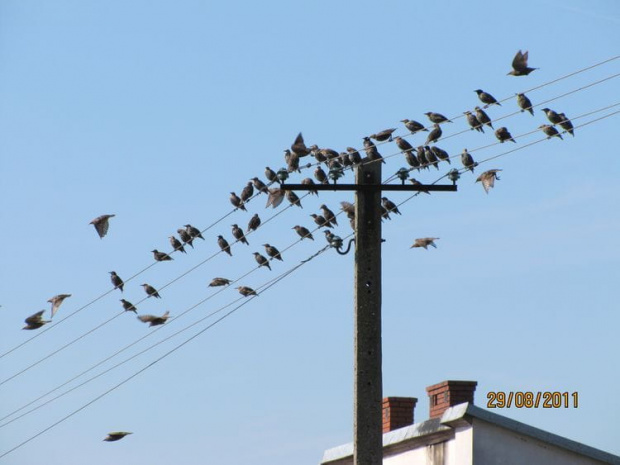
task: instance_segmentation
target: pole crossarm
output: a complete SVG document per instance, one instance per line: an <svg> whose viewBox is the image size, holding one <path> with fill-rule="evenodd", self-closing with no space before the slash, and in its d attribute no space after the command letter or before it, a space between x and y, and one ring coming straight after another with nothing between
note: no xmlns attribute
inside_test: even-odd
<svg viewBox="0 0 620 465"><path fill-rule="evenodd" d="M407 185L385 184L317 184L313 185L301 184L283 184L279 187L284 190L317 191L363 191L367 192L376 191L421 191L425 192L436 191L452 192L457 191L457 184L439 185Z"/></svg>

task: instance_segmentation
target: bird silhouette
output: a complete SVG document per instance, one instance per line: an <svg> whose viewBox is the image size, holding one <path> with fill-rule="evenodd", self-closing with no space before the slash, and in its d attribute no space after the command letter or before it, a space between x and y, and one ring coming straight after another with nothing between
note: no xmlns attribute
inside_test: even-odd
<svg viewBox="0 0 620 465"><path fill-rule="evenodd" d="M157 249L153 249L151 252L152 252L156 261L170 261L174 259L171 256L166 253L158 251Z"/></svg>
<svg viewBox="0 0 620 465"><path fill-rule="evenodd" d="M293 205L303 208L299 197L291 190L286 190L285 193L287 200Z"/></svg>
<svg viewBox="0 0 620 465"><path fill-rule="evenodd" d="M60 306L66 298L71 297L71 294L59 294L49 299L47 302L51 303L51 318L53 318Z"/></svg>
<svg viewBox="0 0 620 465"><path fill-rule="evenodd" d="M149 327L165 324L169 317L169 311L167 311L161 316L156 316L148 314L143 315L139 315L137 318L141 321L145 323L149 323Z"/></svg>
<svg viewBox="0 0 620 465"><path fill-rule="evenodd" d="M248 224L247 231L245 232L251 232L249 231L255 230L260 226L261 222L260 218L258 214L254 214L250 220Z"/></svg>
<svg viewBox="0 0 620 465"><path fill-rule="evenodd" d="M323 213L323 217L330 223L337 226L338 225L337 221L336 216L326 205L322 204L319 208L321 209Z"/></svg>
<svg viewBox="0 0 620 465"><path fill-rule="evenodd" d="M556 128L552 126L547 124L544 124L539 126L539 130L540 129L547 135L547 139L549 139L554 136L563 139L561 134L558 132Z"/></svg>
<svg viewBox="0 0 620 465"><path fill-rule="evenodd" d="M192 238L192 239L199 238L205 240L201 233L199 229L195 227L190 224L185 224L187 225L184 225L187 232Z"/></svg>
<svg viewBox="0 0 620 465"><path fill-rule="evenodd" d="M506 127L500 127L495 131L495 135L498 140L502 143L509 140L515 143L517 142L512 138L512 137L510 133Z"/></svg>
<svg viewBox="0 0 620 465"><path fill-rule="evenodd" d="M231 204L235 207L240 209L244 211L247 211L241 199L235 192L231 192L229 197Z"/></svg>
<svg viewBox="0 0 620 465"><path fill-rule="evenodd" d="M493 129L492 122L490 118L480 107L477 106L475 107L476 117L482 125L487 125Z"/></svg>
<svg viewBox="0 0 620 465"><path fill-rule="evenodd" d="M495 180L499 180L500 179L497 174L502 169L492 169L482 173L476 180L476 182L481 182L482 185L486 193L488 194L489 190L494 187Z"/></svg>
<svg viewBox="0 0 620 465"><path fill-rule="evenodd" d="M268 256L272 258L272 259L276 259L280 261L283 261L281 254L277 248L267 243L265 244L263 244L263 245Z"/></svg>
<svg viewBox="0 0 620 465"><path fill-rule="evenodd" d="M486 108L491 105L494 104L501 106L501 104L490 94L480 89L475 90L480 100L480 101L484 103Z"/></svg>
<svg viewBox="0 0 620 465"><path fill-rule="evenodd" d="M428 237L426 238L419 238L415 239L414 244L409 248L417 248L421 247L427 250L429 245L435 248L437 248L437 247L434 241L438 240L440 238L432 237Z"/></svg>
<svg viewBox="0 0 620 465"><path fill-rule="evenodd" d="M251 296L255 296L259 295L251 288L246 286L240 286L236 288L240 294L241 294L245 297Z"/></svg>
<svg viewBox="0 0 620 465"><path fill-rule="evenodd" d="M301 131L296 138L291 146L291 151L297 155L298 157L302 157L307 155L311 152L310 151L306 146Z"/></svg>
<svg viewBox="0 0 620 465"><path fill-rule="evenodd" d="M245 237L243 230L236 224L232 224L232 233L236 240L243 243L247 245L249 245L249 243Z"/></svg>
<svg viewBox="0 0 620 465"><path fill-rule="evenodd" d="M401 215L400 210L399 212L398 208L394 202L390 200L386 197L381 197L383 207L390 213L393 213Z"/></svg>
<svg viewBox="0 0 620 465"><path fill-rule="evenodd" d="M461 161L464 167L468 169L473 173L474 171L474 167L478 165L477 164L473 159L473 158L466 149L464 149L461 155Z"/></svg>
<svg viewBox="0 0 620 465"><path fill-rule="evenodd" d="M103 441L112 442L117 441L123 438L128 435L132 434L134 433L128 432L110 432L107 437L103 439Z"/></svg>
<svg viewBox="0 0 620 465"><path fill-rule="evenodd" d="M453 122L443 115L439 113L433 112L426 112L425 114L432 123L435 123L440 124L444 122L448 122L452 123Z"/></svg>
<svg viewBox="0 0 620 465"><path fill-rule="evenodd" d="M306 238L308 238L312 240L314 240L313 236L312 235L308 229L302 226L297 225L292 228L293 229L294 229L301 238L302 240Z"/></svg>
<svg viewBox="0 0 620 465"><path fill-rule="evenodd" d="M524 93L518 93L517 96L517 103L522 112L525 111L529 111L531 115L534 115L534 112L531 101L529 99Z"/></svg>
<svg viewBox="0 0 620 465"><path fill-rule="evenodd" d="M562 119L559 123L560 126L566 131L573 136L574 136L574 128L572 122L568 119L564 113L558 113L558 116Z"/></svg>
<svg viewBox="0 0 620 465"><path fill-rule="evenodd" d="M182 242L177 239L174 235L168 237L171 245L175 251L179 251L183 253L187 253L184 247Z"/></svg>
<svg viewBox="0 0 620 465"><path fill-rule="evenodd" d="M125 311L131 311L137 314L137 308L130 302L124 299L120 299L120 301Z"/></svg>
<svg viewBox="0 0 620 465"><path fill-rule="evenodd" d="M442 133L441 127L438 123L434 123L434 127L430 132L426 140L425 145L427 145L433 142L435 142L441 137Z"/></svg>
<svg viewBox="0 0 620 465"><path fill-rule="evenodd" d="M22 329L27 330L32 330L37 329L50 322L49 320L43 320L43 315L46 310L42 310L28 317L24 320L26 324Z"/></svg>
<svg viewBox="0 0 620 465"><path fill-rule="evenodd" d="M111 281L114 286L114 288L118 288L122 293L123 291L124 283L122 279L119 277L115 271L111 271L110 273L109 271Z"/></svg>
<svg viewBox="0 0 620 465"><path fill-rule="evenodd" d="M563 119L560 115L560 114L548 108L545 108L541 109L545 114L548 120L554 125L559 124Z"/></svg>
<svg viewBox="0 0 620 465"><path fill-rule="evenodd" d="M512 70L506 74L516 76L525 76L529 74L539 68L534 68L528 67L528 50L524 54L520 49L513 58L512 65Z"/></svg>
<svg viewBox="0 0 620 465"><path fill-rule="evenodd" d="M277 188L269 188L268 194L268 198L266 208L270 206L275 209L281 204L284 198L284 190Z"/></svg>
<svg viewBox="0 0 620 465"><path fill-rule="evenodd" d="M268 193L268 188L264 182L262 181L257 177L253 177L251 180L255 189L262 193Z"/></svg>
<svg viewBox="0 0 620 465"><path fill-rule="evenodd" d="M114 214L106 214L97 217L88 224L92 224L95 228L100 238L103 238L107 234L109 227L109 219L115 216Z"/></svg>
<svg viewBox="0 0 620 465"><path fill-rule="evenodd" d="M161 298L161 297L158 292L154 287L150 285L145 283L146 284L141 284L148 296L149 297Z"/></svg>
<svg viewBox="0 0 620 465"><path fill-rule="evenodd" d="M222 235L217 235L218 240L218 244L221 250L226 253L230 256L232 256L232 255L229 244L226 240Z"/></svg>
<svg viewBox="0 0 620 465"><path fill-rule="evenodd" d="M466 117L467 121L473 131L473 129L484 133L483 125L482 124L474 114L470 111L465 111L464 113Z"/></svg>
<svg viewBox="0 0 620 465"><path fill-rule="evenodd" d="M276 172L269 167L266 167L264 173L267 180L271 183L278 182L278 178Z"/></svg>
<svg viewBox="0 0 620 465"><path fill-rule="evenodd" d="M254 186L253 184L250 180L242 190L240 196L241 201L245 204L253 195L254 193Z"/></svg>
<svg viewBox="0 0 620 465"><path fill-rule="evenodd" d="M193 244L193 240L192 236L188 233L186 229L180 228L176 230L178 231L176 232L180 235L179 236L183 242L184 243L194 248Z"/></svg>
<svg viewBox="0 0 620 465"><path fill-rule="evenodd" d="M217 278L213 278L213 279L208 286L211 287L216 287L229 285L232 281L229 279L224 278L220 277L215 277Z"/></svg>
<svg viewBox="0 0 620 465"><path fill-rule="evenodd" d="M370 135L369 137L376 140L381 142L387 140L392 141L392 134L396 129L397 128L393 128L389 129L386 129L374 134Z"/></svg>
<svg viewBox="0 0 620 465"><path fill-rule="evenodd" d="M428 131L422 124L414 120L404 119L400 121L403 122L406 128L413 134L420 131Z"/></svg>
<svg viewBox="0 0 620 465"><path fill-rule="evenodd" d="M269 265L269 260L258 252L254 252L254 257L259 266L259 267L264 266L271 270L270 263Z"/></svg>

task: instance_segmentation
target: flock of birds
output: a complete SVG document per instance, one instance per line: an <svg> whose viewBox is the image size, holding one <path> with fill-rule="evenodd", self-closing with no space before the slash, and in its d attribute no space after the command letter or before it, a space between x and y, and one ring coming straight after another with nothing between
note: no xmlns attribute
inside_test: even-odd
<svg viewBox="0 0 620 465"><path fill-rule="evenodd" d="M363 163L384 161L374 142L395 142L410 167L408 171L428 169L432 166L439 170L438 164L444 161L450 164L450 154L433 144L442 138L442 124L453 122L439 112L425 112L432 126L426 127L418 121L406 119L400 120L411 134L428 132L425 142L415 147L403 137L393 135L396 128L386 129L363 138L363 150L365 158L354 147L347 147L342 153L328 148L320 148L316 145L306 146L301 132L296 138L290 148L285 150L286 167L277 172L266 166L265 172L266 184L258 177L252 177L238 195L231 191L229 199L235 209L247 212L246 203L260 193L267 196L266 207L277 208L285 198L293 205L302 208L301 200L293 191L283 188L282 183L292 172L301 172L299 159L311 155L317 160L314 179L307 177L300 182L305 185L327 184L341 175L343 170ZM484 110L496 105L502 105L489 93L477 88L476 93L483 106L475 106L474 110L464 112L468 124L472 130L483 133L486 126L492 129L500 142L516 142L506 127L494 128L492 120ZM337 215L325 205L321 203L319 212L310 214L318 229L322 228L329 245L342 244L342 240L331 231L338 225ZM542 108L550 124L543 124L538 127L549 137L563 138L557 127L574 136L574 127L565 114L546 108ZM188 223L177 230L178 238L173 235L168 238L174 252L187 253L186 247L194 248L193 242L198 239L205 240L200 230ZM44 309L25 319L25 330L35 330L50 322L65 299L69 298L72 294L59 294L47 300L51 305L50 321L44 319ZM138 314L136 306L126 299L119 299L125 312L134 312L138 319L152 327L165 324L170 316L168 310L162 315ZM253 254L259 268L264 267L270 270L274 260L283 261L281 252L273 245L266 242L263 246L266 256L256 250ZM250 219L245 230L237 224L232 225L231 234L235 241L250 246L246 235L258 229L262 222L257 212ZM528 66L528 53L519 51L514 58L509 76L526 76L536 69ZM115 214L104 214L90 221L101 239L108 234L110 220ZM480 182L487 193L493 188L500 169L491 169L479 175L475 182ZM382 218L389 219L391 214L401 214L396 204L386 197L381 198ZM533 105L525 94L519 92L516 96L516 102L522 113L526 111L534 115ZM411 248L421 248L436 247L437 237L416 238ZM354 230L355 207L351 202L342 201L341 210L349 219ZM465 148L461 156L462 166L473 173L477 164ZM301 239L315 240L309 228L296 224L293 229ZM125 283L115 271L109 271L110 279L115 289L123 292ZM222 252L232 256L231 245L223 235L217 235L217 243ZM228 286L233 280L217 276L209 283L210 287ZM147 297L161 298L157 289L146 282L142 286ZM174 257L155 248L152 252L156 261L171 261ZM237 291L244 297L259 295L255 290L247 286L238 286ZM120 440L131 432L111 432L104 440L109 442ZM408 178L412 184L420 186L420 182L413 178ZM317 191L309 190L311 194L319 195Z"/></svg>

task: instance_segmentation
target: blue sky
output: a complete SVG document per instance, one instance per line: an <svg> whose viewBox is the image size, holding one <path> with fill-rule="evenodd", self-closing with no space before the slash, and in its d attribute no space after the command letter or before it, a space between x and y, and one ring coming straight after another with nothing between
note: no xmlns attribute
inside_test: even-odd
<svg viewBox="0 0 620 465"><path fill-rule="evenodd" d="M314 242L298 242L292 225L313 226L310 216L324 203L334 210L353 194L327 192L302 201L304 208L266 210L261 196L213 226L188 254L149 268L127 284L124 293L110 292L109 270L126 279L153 263L151 249L170 251L167 237L188 222L203 230L231 212L228 196L267 167L283 167L282 152L302 130L307 143L332 148L361 147L362 137L393 126L402 134L401 118L426 122L424 112L437 111L454 118L479 104L474 89L482 88L502 100L618 55L620 6L614 1L525 1L514 5L483 2L289 2L6 1L0 3L0 131L2 279L0 355L39 334L21 330L24 318L48 306L47 299L58 293L71 293L45 333L0 359L2 381L100 325L104 326L2 385L2 418L153 331L129 314L121 314L120 297L136 303L141 314L170 312L173 318L157 332L88 374L96 374L197 321L195 326L50 404L0 428L0 455L40 432L132 376L214 320L198 321L239 298L233 287L218 294L206 285L215 276L238 278L257 266L252 255L267 241L283 251L284 262L252 272L235 285L259 287L316 253L325 243L319 231ZM506 409L495 412L619 455L616 424L620 409L612 394L620 381L617 368L619 308L617 303L620 170L615 144L620 113L577 129L574 137L545 141L485 163L459 180L459 192L416 197L399 207L403 215L383 223L383 307L384 395L419 397L415 418L420 421L429 417L425 387L447 379L477 380L476 404L485 408L487 393L495 391L578 391L580 406L568 409ZM171 463L318 463L324 449L352 440L353 257L326 251L155 365L2 459L0 463ZM619 106L576 119L618 102L620 60L616 60L527 93L534 104L557 97L547 106L565 112L578 126L618 110ZM480 161L542 138L528 133L547 121L538 106L534 117L522 112L502 120L519 142L473 150L497 142L491 132L455 134L467 129L463 117L446 126L438 145L456 156L466 147ZM245 226L253 213L259 213L265 225L248 237L251 245L234 244L232 257L217 253L217 234L231 239L230 224ZM530 50L530 66L541 68L525 78L506 76L516 50ZM494 189L487 195L474 180L478 173L491 168L503 169ZM161 301L143 301L142 282L161 288L198 264L197 268L161 291ZM100 240L89 222L103 213L114 213L108 236ZM415 237L440 236L437 250L409 249ZM513 99L487 111L495 119L517 110ZM100 441L114 429L135 433L117 444ZM383 167L384 179L406 164L399 154ZM449 167L414 174L420 180L431 184ZM384 156L398 153L394 143L378 147ZM399 204L409 195L394 192L388 196ZM345 217L335 233L350 234ZM423 135L408 138L417 146Z"/></svg>

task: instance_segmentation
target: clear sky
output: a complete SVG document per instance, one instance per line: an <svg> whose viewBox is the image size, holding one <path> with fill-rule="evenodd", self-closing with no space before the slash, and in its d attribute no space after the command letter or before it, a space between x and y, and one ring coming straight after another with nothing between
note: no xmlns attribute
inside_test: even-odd
<svg viewBox="0 0 620 465"><path fill-rule="evenodd" d="M314 241L298 242L293 225L310 227L321 202L338 212L340 200L353 201L353 194L327 192L302 199L303 208L265 209L264 195L248 202L248 212L233 211L228 196L269 167L283 167L283 152L301 130L307 143L342 151L347 146L362 148L362 137L393 126L403 136L402 118L428 123L423 113L433 110L455 119L436 144L456 156L466 147L478 161L500 155L461 177L458 192L416 196L400 206L402 214L383 224L383 304L384 396L417 396L416 422L429 418L425 387L447 379L477 380L476 404L485 408L489 391L579 392L579 408L493 410L505 416L619 455L617 398L620 309L618 303L620 164L616 146L620 113L576 129L575 136L543 141L509 154L504 152L542 139L543 106L566 113L577 127L618 110L620 91L620 58L554 83L556 79L620 55L620 3L612 0L577 1L467 2L345 1L283 2L7 0L0 2L0 180L1 215L0 370L0 455L55 424L52 428L0 460L6 464L211 463L317 464L326 449L352 440L353 255L321 254L150 368L140 371L238 305L237 285L259 288L319 251L326 243L318 230ZM498 145L493 133L469 131L461 112L480 104L473 90L481 88L501 99L545 85L526 94L536 106L535 116L518 112L514 97L487 111L518 140ZM151 249L171 251L167 238L188 222L207 232L186 255L175 253L173 262L153 264ZM267 241L282 250L284 261L252 272L221 293L207 285L213 277L240 278L257 267L253 256ZM248 238L251 245L233 244L233 258L218 252L217 235L232 239L230 225L245 226L255 212L265 224ZM71 294L50 324L36 331L22 331L24 318L48 306L47 299L62 292ZM122 309L120 297L135 303L140 313L170 313L173 318L156 332ZM530 66L540 68L527 77L506 76L518 49L530 51ZM11 423L5 422L136 354L130 361ZM495 188L487 195L475 180L479 172L502 168ZM100 214L114 214L107 237L100 239L89 222ZM422 182L433 183L450 168L445 164L413 175ZM438 236L437 249L409 249L416 237ZM108 272L114 270L127 281L124 293L112 290ZM383 179L406 164L401 154L384 164ZM144 299L143 282L161 289L162 300ZM134 432L118 443L101 442L109 431ZM74 381L69 381L151 332L152 334ZM351 231L343 214L334 233L345 237ZM384 157L399 152L394 143L378 146ZM388 196L399 204L410 195L394 192ZM194 323L193 327L149 349L145 349ZM415 145L423 144L424 134L408 138ZM67 382L47 397L9 415ZM290 179L312 176L312 169Z"/></svg>

